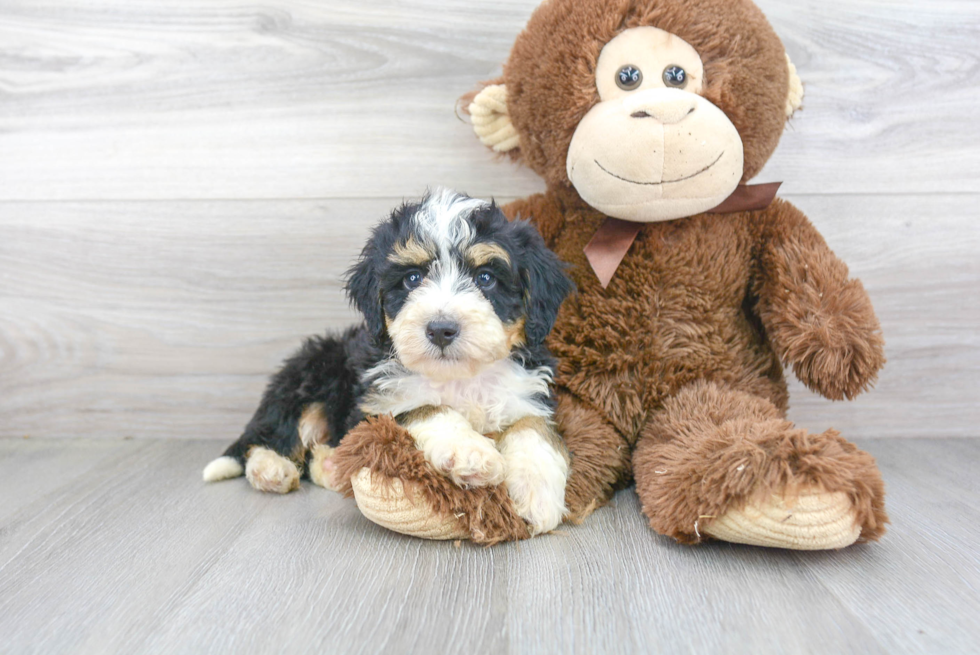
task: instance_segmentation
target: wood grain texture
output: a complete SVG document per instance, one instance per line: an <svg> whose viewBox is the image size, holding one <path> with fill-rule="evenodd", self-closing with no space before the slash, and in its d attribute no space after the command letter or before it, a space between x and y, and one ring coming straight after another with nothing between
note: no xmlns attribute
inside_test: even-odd
<svg viewBox="0 0 980 655"><path fill-rule="evenodd" d="M779 551L717 543L683 548L647 529L632 489L623 492L584 523L531 541L488 548L402 538L365 521L351 501L305 483L297 493L275 497L252 491L242 479L207 485L200 482L200 467L217 451L207 441L60 441L60 452L40 451L52 443L0 439L0 481L12 474L24 458L45 462L49 477L64 483L29 498L10 496L17 510L0 518L0 648L4 653L375 653L379 652L608 653L730 652L735 653L862 653L975 652L980 636L980 563L975 546L980 534L980 488L972 471L980 450L979 439L878 440L859 443L877 457L888 485L892 527L881 543L822 553ZM102 464L76 476L71 461L101 456Z"/></svg>
<svg viewBox="0 0 980 655"><path fill-rule="evenodd" d="M5 203L0 220L0 366L0 436L119 438L123 436L234 439L256 405L266 379L306 335L343 327L356 319L342 295L341 276L359 250L370 226L398 203L399 199L321 201ZM792 418L812 430L835 426L850 436L970 436L980 422L980 340L975 329L980 320L980 259L980 231L961 229L974 218L978 196L817 196L788 196L809 214L830 244L867 286L882 322L889 360L876 389L849 403L830 403L796 384L791 392Z"/></svg>
<svg viewBox="0 0 980 655"><path fill-rule="evenodd" d="M851 403L828 403L795 384L790 417L812 430L839 427L847 437L966 437L859 441L882 465L893 524L882 544L830 553L790 553L719 544L684 549L648 531L631 490L581 525L529 542L486 549L405 539L365 522L352 503L308 484L284 498L257 494L240 479L204 487L199 471L245 424L269 375L306 335L355 321L341 293L341 277L372 225L400 200L436 183L507 201L542 189L534 173L491 157L453 111L458 96L496 74L537 0L272 0L259 5L230 0L0 0L0 438L0 469L0 653L304 653L445 652L544 653L805 652L828 653L978 652L980 604L980 489L975 472L980 418L980 232L976 225L980 195L980 0L757 0L783 40L806 85L805 103L758 181L784 180L783 195L803 209L868 289L884 326L889 360L876 389Z"/></svg>
<svg viewBox="0 0 980 655"><path fill-rule="evenodd" d="M975 225L980 195L892 196L788 196L807 213L835 252L849 265L851 274L861 279L870 295L882 325L887 361L875 388L851 402L831 402L807 390L787 371L790 386L790 419L816 432L833 426L848 436L972 436L980 422L980 323L980 230Z"/></svg>
<svg viewBox="0 0 980 655"><path fill-rule="evenodd" d="M437 181L479 195L526 195L542 186L531 172L497 161L477 144L468 125L454 117L455 99L498 71L537 0L385 0L380 2L275 0L254 6L231 0L156 2L150 0L0 0L0 199L185 199L397 197ZM802 4L793 0L760 0L806 83L805 110L791 123L783 143L759 180L785 180L787 193L980 192L980 128L972 116L980 98L980 6L977 0L838 0Z"/></svg>
<svg viewBox="0 0 980 655"><path fill-rule="evenodd" d="M892 521L887 537L890 551L886 553L872 548L860 550L852 559L845 551L817 554L799 554L799 561L857 617L871 629L886 652L943 652L974 653L980 648L976 633L977 621L968 616L980 612L978 601L980 566L976 527L977 516L974 498L980 491L975 465L980 458L980 439L942 440L917 439L904 441L899 448L891 449L880 440L862 443L876 457L886 483L888 508ZM905 589L916 588L917 599L911 602ZM919 546L926 545L931 554L923 557Z"/></svg>
<svg viewBox="0 0 980 655"><path fill-rule="evenodd" d="M0 522L15 514L24 507L62 487L72 484L79 478L97 468L105 466L105 460L117 457L122 452L143 448L144 444L129 443L121 445L118 440L90 440L83 443L75 441L11 439L0 439L0 458L3 462L0 478Z"/></svg>

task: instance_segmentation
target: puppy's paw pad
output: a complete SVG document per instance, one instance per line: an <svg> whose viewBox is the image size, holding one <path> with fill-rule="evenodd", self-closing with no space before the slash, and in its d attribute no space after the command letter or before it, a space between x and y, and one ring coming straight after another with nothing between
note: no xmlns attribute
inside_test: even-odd
<svg viewBox="0 0 980 655"><path fill-rule="evenodd" d="M254 448L249 455L245 470L246 477L253 488L261 491L284 494L298 488L300 475L298 468L292 461L266 448Z"/></svg>
<svg viewBox="0 0 980 655"><path fill-rule="evenodd" d="M478 487L495 485L503 482L504 464L503 458L489 439L482 437L487 443L477 440L454 443L450 441L441 444L432 449L429 460L436 469L451 478L456 484L466 487Z"/></svg>

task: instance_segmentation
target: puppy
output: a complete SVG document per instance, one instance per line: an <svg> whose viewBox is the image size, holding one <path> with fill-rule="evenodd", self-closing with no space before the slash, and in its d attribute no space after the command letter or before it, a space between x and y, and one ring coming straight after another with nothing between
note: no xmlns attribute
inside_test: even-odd
<svg viewBox="0 0 980 655"><path fill-rule="evenodd" d="M505 484L516 509L535 535L556 528L565 513L564 494L569 468L568 452L552 425L553 404L549 388L554 363L543 343L571 286L561 264L529 222L508 222L496 205L441 189L397 210L374 230L357 263L348 272L346 288L349 299L363 313L364 323L337 336L313 337L272 377L257 411L239 439L204 469L205 482L245 475L256 490L284 493L297 488L304 473L320 486L333 487L331 452L345 434L366 416L390 414L407 429L432 467L463 487Z"/></svg>

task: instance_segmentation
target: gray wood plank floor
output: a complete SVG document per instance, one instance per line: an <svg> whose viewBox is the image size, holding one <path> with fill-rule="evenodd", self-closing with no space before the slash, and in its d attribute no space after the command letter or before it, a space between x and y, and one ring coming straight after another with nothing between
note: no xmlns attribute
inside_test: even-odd
<svg viewBox="0 0 980 655"><path fill-rule="evenodd" d="M859 442L879 460L888 488L892 525L882 543L811 554L715 543L689 549L654 534L644 524L633 490L625 490L584 524L527 542L487 548L417 540L390 533L362 519L352 501L305 483L298 492L281 497L256 493L241 479L207 486L200 482L200 467L220 450L214 442L159 440L7 440L0 440L0 652L7 653L559 653L961 653L980 652L980 509L980 485L975 474L980 439L878 439Z"/></svg>

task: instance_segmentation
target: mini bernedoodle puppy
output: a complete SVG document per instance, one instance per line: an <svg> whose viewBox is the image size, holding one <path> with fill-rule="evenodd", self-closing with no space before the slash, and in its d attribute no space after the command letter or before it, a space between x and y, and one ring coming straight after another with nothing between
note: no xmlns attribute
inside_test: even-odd
<svg viewBox="0 0 980 655"><path fill-rule="evenodd" d="M331 447L366 416L390 414L408 430L432 467L463 487L505 484L515 507L535 534L550 531L562 521L569 460L567 450L552 425L553 404L549 386L554 363L544 344L562 301L573 290L563 266L529 222L509 222L495 204L443 190L398 208L374 230L357 263L348 272L346 289L349 299L362 312L365 322L337 336L313 337L271 379L260 405L239 439L204 469L205 482L245 475L256 490L284 493L297 488L304 472L319 485L333 488Z"/></svg>

